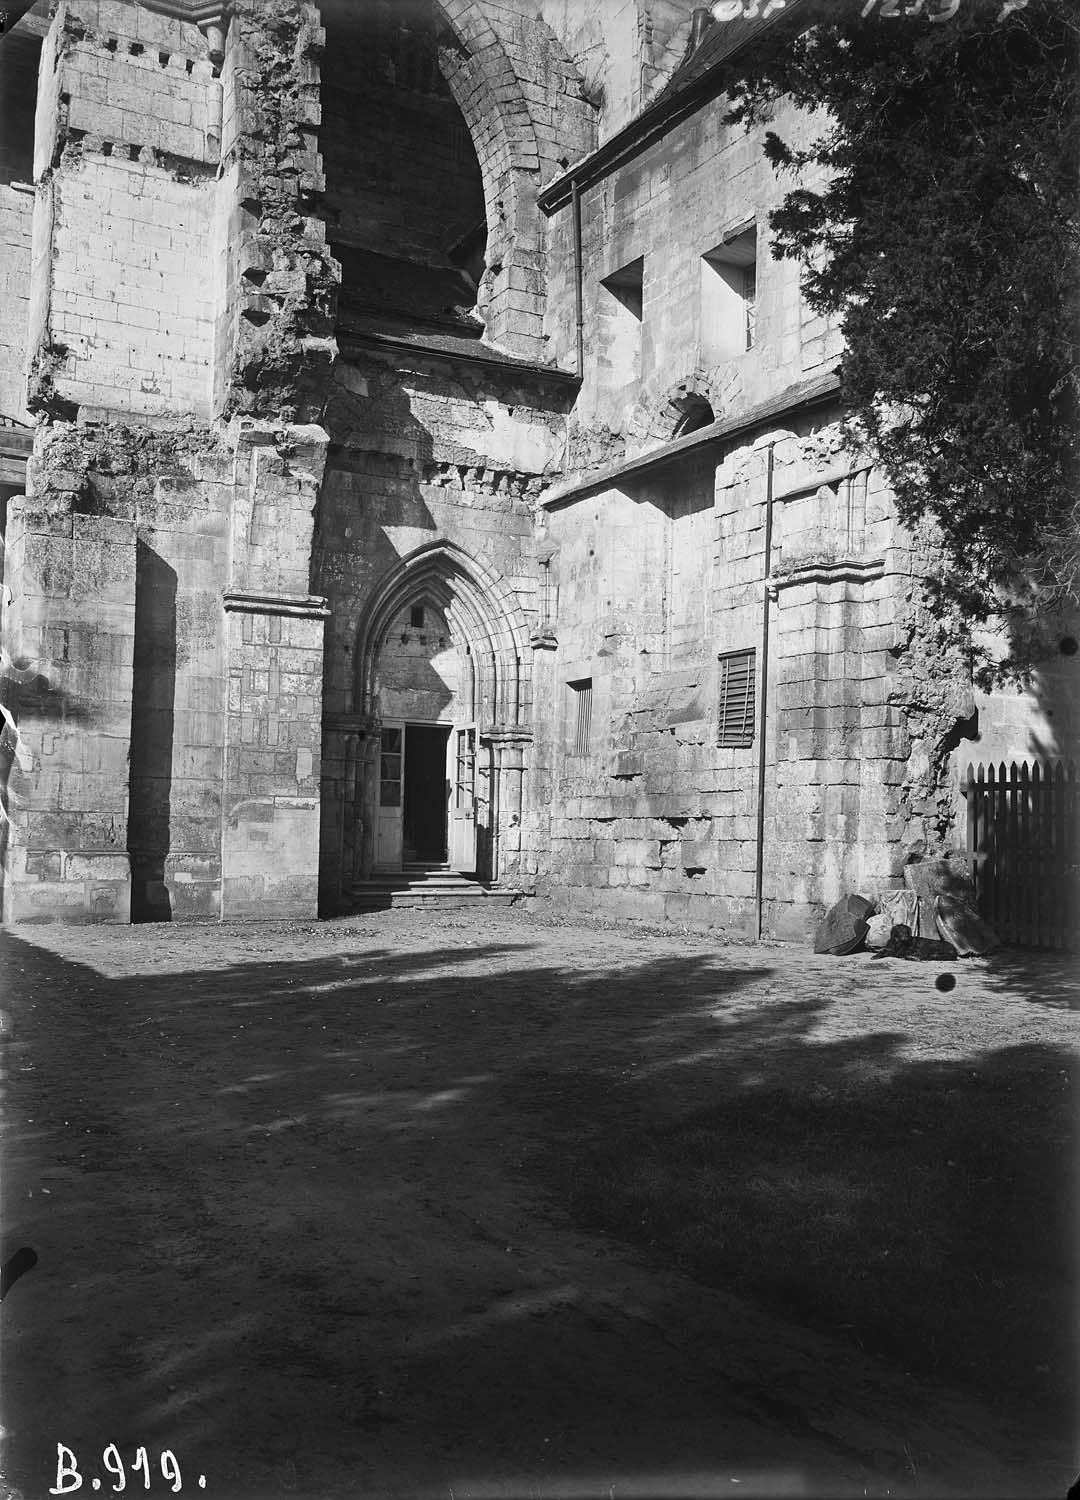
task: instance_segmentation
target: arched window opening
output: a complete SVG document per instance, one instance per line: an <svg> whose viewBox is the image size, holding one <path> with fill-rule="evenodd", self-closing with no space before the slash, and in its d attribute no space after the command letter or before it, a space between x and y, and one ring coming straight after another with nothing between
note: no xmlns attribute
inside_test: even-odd
<svg viewBox="0 0 1080 1500"><path fill-rule="evenodd" d="M322 122L318 138L326 177L324 208L328 241L342 268L338 331L453 334L478 338L484 329L475 311L478 285L484 268L487 232L482 176L470 132L443 76L439 52L452 43L433 0L329 0L322 8L327 37L322 66Z"/></svg>
<svg viewBox="0 0 1080 1500"><path fill-rule="evenodd" d="M705 398L699 395L692 395L674 404L680 412L672 437L682 437L711 425L716 420L712 406Z"/></svg>

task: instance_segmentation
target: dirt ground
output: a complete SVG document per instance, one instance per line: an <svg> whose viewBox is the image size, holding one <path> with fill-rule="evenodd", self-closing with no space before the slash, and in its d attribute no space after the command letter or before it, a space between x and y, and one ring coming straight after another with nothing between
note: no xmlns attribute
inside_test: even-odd
<svg viewBox="0 0 1080 1500"><path fill-rule="evenodd" d="M822 1064L873 1079L912 1065L1018 1057L1075 1062L1080 1025L1071 961L1029 957L955 964L956 988L938 991L933 965L817 958L785 945L720 946L704 937L582 925L507 910L440 914L392 912L307 926L38 929L0 935L5 1003L14 1031L0 1052L3 1069L2 1257L32 1246L39 1262L10 1288L0 1308L4 1493L22 1500L63 1492L115 1490L103 1452L114 1443L133 1494L148 1488L133 1461L144 1446L153 1493L174 1493L158 1467L162 1449L176 1455L184 1493L216 1497L618 1497L903 1495L1064 1496L1080 1458L1068 1431L1005 1418L971 1395L873 1360L837 1330L800 1328L722 1287L706 1287L572 1216L560 1179L560 1155L616 1117L678 1109L754 1082L778 1055L812 1087ZM58 1477L58 1443L73 1454Z"/></svg>

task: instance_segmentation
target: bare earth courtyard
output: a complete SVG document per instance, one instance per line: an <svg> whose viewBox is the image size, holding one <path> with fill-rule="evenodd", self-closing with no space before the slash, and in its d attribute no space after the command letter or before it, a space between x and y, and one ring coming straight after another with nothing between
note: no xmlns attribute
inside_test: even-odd
<svg viewBox="0 0 1080 1500"><path fill-rule="evenodd" d="M539 910L394 912L309 925L25 929L0 935L5 1004L15 1032L4 1049L3 1260L31 1246L38 1265L10 1287L1 1311L4 1494L28 1500L58 1492L114 1491L103 1453L114 1443L132 1493L146 1492L136 1450L146 1448L151 1492L171 1493L158 1461L170 1449L187 1495L377 1497L875 1495L1062 1496L1075 1476L1075 1085L1080 1016L1070 960L1018 954L941 966L957 983L941 991L934 964L817 958L792 945L724 946L699 935L563 923ZM74 1455L58 1477L57 1444Z"/></svg>

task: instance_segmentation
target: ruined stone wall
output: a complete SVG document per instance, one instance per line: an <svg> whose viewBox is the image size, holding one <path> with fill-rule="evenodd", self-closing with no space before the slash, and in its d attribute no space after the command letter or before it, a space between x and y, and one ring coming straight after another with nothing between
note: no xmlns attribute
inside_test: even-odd
<svg viewBox="0 0 1080 1500"><path fill-rule="evenodd" d="M907 826L901 793L911 746L895 660L900 602L910 586L911 554L906 538L896 526L891 497L878 472L844 448L838 425L783 440L774 447L773 628L770 657L775 717L768 751L775 758L765 794L766 926L778 937L804 938L810 916L846 892L876 892L900 883ZM741 482L738 465L731 476L733 495Z"/></svg>
<svg viewBox="0 0 1080 1500"><path fill-rule="evenodd" d="M325 453L325 433L294 419L322 406L316 380L332 360L332 266L317 228L297 208L316 185L295 168L318 67L310 60L320 35L303 6L236 6L222 67L199 28L118 0L84 0L58 6L46 43L38 97L30 328L33 352L30 403L39 418L25 499L11 502L8 578L17 582L3 620L4 642L17 655L20 755L6 788L5 920L113 920L226 915L270 916L315 910L323 605L308 595L312 516Z"/></svg>
<svg viewBox="0 0 1080 1500"><path fill-rule="evenodd" d="M37 17L28 17L4 39L0 55L0 246L4 247L0 263L0 423L26 423L26 368L33 210L33 126L41 39L36 30Z"/></svg>

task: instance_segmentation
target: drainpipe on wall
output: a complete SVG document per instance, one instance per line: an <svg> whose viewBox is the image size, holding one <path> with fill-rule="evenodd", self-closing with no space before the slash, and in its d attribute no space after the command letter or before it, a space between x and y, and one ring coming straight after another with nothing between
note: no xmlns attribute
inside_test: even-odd
<svg viewBox="0 0 1080 1500"><path fill-rule="evenodd" d="M759 755L758 760L756 848L755 890L756 918L756 938L761 941L763 929L764 804L766 771L766 748L770 607L771 546L773 519L773 491L774 443L770 442L767 452L765 536L764 542L763 603L761 649L761 669L758 726Z"/></svg>
<svg viewBox="0 0 1080 1500"><path fill-rule="evenodd" d="M576 373L579 380L584 379L584 331L583 296L582 231L579 183L575 177L571 183L571 192L574 248L576 332Z"/></svg>

